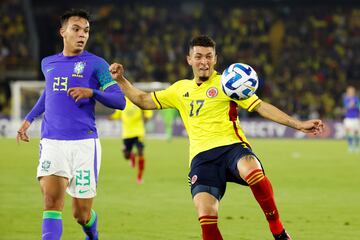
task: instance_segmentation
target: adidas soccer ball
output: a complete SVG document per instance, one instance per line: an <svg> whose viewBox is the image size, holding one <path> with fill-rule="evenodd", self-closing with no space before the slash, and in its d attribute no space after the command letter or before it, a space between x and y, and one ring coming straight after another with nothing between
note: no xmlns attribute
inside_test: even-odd
<svg viewBox="0 0 360 240"><path fill-rule="evenodd" d="M240 63L234 63L224 70L221 77L221 83L223 92L231 98L237 100L242 100L246 99L250 97L254 94L258 87L258 78L257 74L254 69L250 66L246 64Z"/></svg>

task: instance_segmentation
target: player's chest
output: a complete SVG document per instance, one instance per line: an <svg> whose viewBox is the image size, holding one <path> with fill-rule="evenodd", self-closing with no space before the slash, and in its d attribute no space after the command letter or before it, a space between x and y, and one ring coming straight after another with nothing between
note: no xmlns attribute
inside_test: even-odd
<svg viewBox="0 0 360 240"><path fill-rule="evenodd" d="M76 62L71 62L49 63L44 69L44 77L45 75L47 89L50 89L54 91L66 91L72 87L93 87L93 82L92 78L94 70L92 66L84 61L78 61Z"/></svg>
<svg viewBox="0 0 360 240"><path fill-rule="evenodd" d="M225 98L221 91L223 91L216 86L207 86L209 87L195 88L191 88L180 93L180 91L178 96L181 100L182 105L181 106L184 113L191 117L200 117L204 115L209 116L219 114L219 112L224 110L229 104L229 99Z"/></svg>

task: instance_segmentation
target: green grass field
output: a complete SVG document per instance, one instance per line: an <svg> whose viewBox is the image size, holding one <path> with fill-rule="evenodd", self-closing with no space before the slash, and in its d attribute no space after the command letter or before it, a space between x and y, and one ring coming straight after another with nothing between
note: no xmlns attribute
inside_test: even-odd
<svg viewBox="0 0 360 240"><path fill-rule="evenodd" d="M253 149L260 158L273 185L279 210L286 227L295 240L330 240L334 239L360 240L360 155L347 154L345 142L328 140L262 140L252 139ZM99 216L100 239L125 240L171 240L200 239L200 229L187 184L188 162L188 143L186 139L181 138L168 142L161 140L147 140L146 145L147 160L144 185L137 185L135 172L121 156L121 141L117 139L102 139L103 158L97 197L94 206ZM35 178L38 155L38 139L32 139L30 143L17 145L15 139L0 139L1 158L0 163L0 240L40 239L42 211L42 201L39 186ZM247 187L229 184L226 194L221 203L219 224L225 240L268 240L272 239L263 215ZM67 196L63 217L64 228L63 235L64 240L84 239L83 233L71 216L71 199Z"/></svg>

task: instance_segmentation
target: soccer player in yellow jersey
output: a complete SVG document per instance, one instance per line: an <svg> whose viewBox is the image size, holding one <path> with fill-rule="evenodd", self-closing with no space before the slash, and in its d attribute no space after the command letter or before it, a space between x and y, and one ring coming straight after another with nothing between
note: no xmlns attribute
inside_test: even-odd
<svg viewBox="0 0 360 240"><path fill-rule="evenodd" d="M178 81L165 90L147 93L136 88L123 76L124 70L122 65L117 63L112 64L109 68L113 78L118 82L127 97L142 109L157 109L176 108L179 112L189 135L190 145L190 171L189 176L193 201L196 208L202 230L202 239L207 240L220 240L222 237L217 224L219 203L225 192L227 182L233 182L244 185L249 186L255 198L262 209L269 224L270 229L275 239L291 239L281 222L275 202L270 180L265 176L263 168L259 160L252 151L251 147L242 130L237 115L237 107L258 112L262 117L307 133L318 134L323 131L323 122L317 119L305 121L300 121L289 116L274 106L261 100L255 95L245 100L235 101L231 99L221 91L220 74L213 69L217 61L217 56L215 50L215 42L207 36L199 36L191 39L187 61L193 71L194 79Z"/></svg>
<svg viewBox="0 0 360 240"><path fill-rule="evenodd" d="M153 116L153 111L141 109L130 101L128 103L123 111L117 110L109 117L113 120L120 119L122 120L122 135L124 146L123 153L125 158L131 161L131 166L134 167L136 166L136 159L138 156L138 168L137 181L140 185L143 181L143 174L145 166L144 148L145 126L145 122ZM131 151L135 145L137 149L137 155Z"/></svg>

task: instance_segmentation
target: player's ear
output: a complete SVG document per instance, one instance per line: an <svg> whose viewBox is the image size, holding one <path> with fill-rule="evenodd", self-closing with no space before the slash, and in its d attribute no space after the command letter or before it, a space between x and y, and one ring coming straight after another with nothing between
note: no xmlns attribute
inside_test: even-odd
<svg viewBox="0 0 360 240"><path fill-rule="evenodd" d="M62 27L59 29L59 34L63 37L64 37L65 29L66 28Z"/></svg>
<svg viewBox="0 0 360 240"><path fill-rule="evenodd" d="M214 65L218 64L217 63L217 55L215 55L214 60Z"/></svg>
<svg viewBox="0 0 360 240"><path fill-rule="evenodd" d="M191 59L190 55L187 55L187 62L190 66L191 64Z"/></svg>

